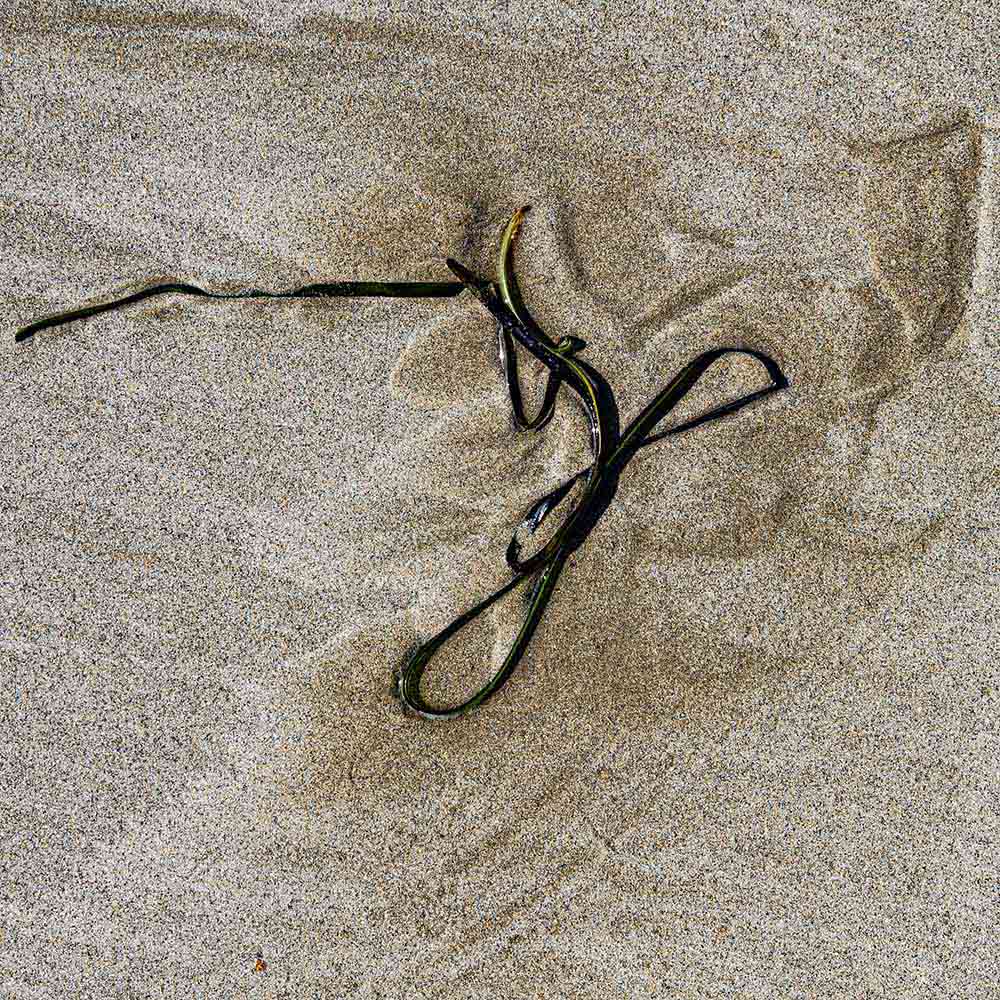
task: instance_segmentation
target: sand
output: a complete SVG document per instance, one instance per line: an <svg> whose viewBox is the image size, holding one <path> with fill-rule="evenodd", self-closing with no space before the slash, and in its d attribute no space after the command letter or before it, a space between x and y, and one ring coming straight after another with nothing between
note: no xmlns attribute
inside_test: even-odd
<svg viewBox="0 0 1000 1000"><path fill-rule="evenodd" d="M7 997L383 997L998 997L998 408L1000 93L995 6L897 4L651 5L624 22L564 1L494 9L303 3L277 13L234 0L164 9L127 2L9 7L1 28L6 333L0 340L0 659L4 667L0 898L0 995ZM566 568L527 655L505 688L472 716L440 725L405 716L389 691L402 653L507 580L502 552L525 506L587 463L586 422L566 390L544 433L514 433L490 317L476 299L219 302L171 295L43 333L15 349L13 331L39 317L171 279L223 291L342 279L448 280L448 255L491 277L502 225L519 205L532 204L517 244L517 273L529 308L551 336L581 335L628 421L683 363L713 346L752 346L777 358L792 385L730 419L645 449L627 469L613 507ZM488 677L524 613L518 590L431 666L427 695L454 701ZM754 388L761 370L740 359L719 363L688 404L703 407ZM539 366L521 365L537 400Z"/></svg>

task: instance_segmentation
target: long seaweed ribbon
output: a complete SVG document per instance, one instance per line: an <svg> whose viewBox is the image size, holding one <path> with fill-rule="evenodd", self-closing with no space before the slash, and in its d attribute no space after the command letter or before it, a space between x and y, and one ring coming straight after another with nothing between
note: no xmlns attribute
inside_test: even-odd
<svg viewBox="0 0 1000 1000"><path fill-rule="evenodd" d="M14 341L23 342L42 330L117 309L157 295L172 293L186 294L215 299L335 297L444 297L458 295L464 288L461 282L371 282L355 281L311 284L288 292L268 292L256 288L234 293L213 293L187 283L170 283L153 286L116 300L53 315L34 322L16 332Z"/></svg>
<svg viewBox="0 0 1000 1000"><path fill-rule="evenodd" d="M702 353L682 368L629 425L623 433L616 433L617 409L609 384L594 367L572 356L578 348L566 338L555 344L515 314L499 287L483 280L450 258L446 263L498 320L503 335L517 341L550 370L549 386L565 383L579 396L590 422L593 463L532 504L512 536L505 558L514 576L509 582L412 651L396 677L396 691L404 706L423 718L439 720L455 718L479 706L505 683L527 649L569 555L584 542L612 500L622 471L637 451L660 440L734 413L758 399L789 385L777 362L762 353L748 348L721 348ZM469 699L452 706L433 706L421 696L420 681L430 660L449 639L513 589L533 576L535 580L524 621L495 675ZM681 401L713 363L728 354L745 354L761 362L771 379L771 385L714 408L653 436L651 432ZM518 531L524 528L533 534L580 480L584 482L583 495L555 533L539 551L523 561L519 556ZM544 403L541 415L548 418Z"/></svg>
<svg viewBox="0 0 1000 1000"><path fill-rule="evenodd" d="M544 333L525 308L513 271L512 245L528 207L515 211L501 239L497 282L486 281L450 258L446 264L459 280L444 282L338 282L313 284L288 292L268 292L257 289L234 293L213 293L186 283L160 284L108 303L86 307L41 319L17 331L15 340L22 343L41 330L116 309L159 294L180 293L218 299L325 297L447 297L469 288L497 320L499 354L511 401L514 423L518 430L541 430L552 418L558 390L564 383L580 397L590 425L592 463L531 505L513 535L505 555L512 579L411 652L396 673L394 690L405 708L426 719L455 719L480 705L505 683L526 651L569 555L584 542L614 498L620 475L637 451L665 438L725 417L789 384L775 360L751 348L721 348L702 353L685 365L621 433L618 426L618 409L612 389L600 372L576 356L586 343L569 334L554 342ZM420 693L420 681L430 660L449 639L509 592L529 579L535 579L524 621L498 671L480 690L459 705L431 706ZM713 363L728 354L745 354L761 362L771 379L771 384L653 435L653 430L672 411ZM516 361L518 343L550 370L540 411L530 420L524 412ZM580 498L549 541L535 554L521 560L518 533L523 527L532 535L581 480L585 484Z"/></svg>

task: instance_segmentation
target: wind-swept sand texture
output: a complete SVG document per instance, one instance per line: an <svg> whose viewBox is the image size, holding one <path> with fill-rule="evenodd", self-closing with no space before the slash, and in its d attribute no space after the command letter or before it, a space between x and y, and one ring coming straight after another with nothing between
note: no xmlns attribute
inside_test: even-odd
<svg viewBox="0 0 1000 1000"><path fill-rule="evenodd" d="M6 330L0 361L0 660L3 666L0 840L0 995L14 998L663 997L995 997L998 980L998 405L1000 101L995 9L878 4L679 5L619 22L570 2L488 10L299 4L293 15L233 2L163 9L105 2L10 9L1 24ZM439 725L404 716L389 687L403 653L507 580L502 553L525 507L588 462L585 418L566 389L542 434L514 433L490 316L469 294L439 300L213 301L172 295L43 333L15 350L12 333L35 318L172 279L224 291L341 279L448 279L447 255L492 277L500 231L515 207L531 203L515 254L527 306L550 335L575 334L614 387L625 424L686 361L712 346L752 346L777 358L792 385L732 418L644 449L626 469L614 505L565 570L527 655L502 692L465 720ZM495 671L525 611L521 587L446 648L425 678L428 695L456 701ZM762 369L740 358L717 364L683 405L689 414L758 387ZM530 413L541 396L540 365L521 360Z"/></svg>

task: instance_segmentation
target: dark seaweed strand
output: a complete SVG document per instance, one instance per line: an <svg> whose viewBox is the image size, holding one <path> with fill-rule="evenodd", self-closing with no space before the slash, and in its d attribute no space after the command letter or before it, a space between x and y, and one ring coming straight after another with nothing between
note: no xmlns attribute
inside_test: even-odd
<svg viewBox="0 0 1000 1000"><path fill-rule="evenodd" d="M590 422L594 463L531 505L521 524L533 533L581 477L587 476L586 493L553 537L536 555L522 562L517 555L516 531L506 554L514 578L411 652L398 673L396 691L405 708L428 720L456 719L480 705L505 683L523 656L548 603L560 573L569 555L585 541L614 497L622 470L640 448L734 413L773 392L786 388L789 382L775 361L762 353L748 348L723 348L702 353L681 369L619 436L615 433L617 408L608 383L593 367L559 352L534 324L522 322L496 293L496 288L449 258L448 265L499 321L502 333L514 338L551 370L552 377L565 382L580 395ZM459 705L447 706L430 705L420 693L420 680L434 654L463 627L514 588L537 573L525 620L497 673L480 690ZM771 385L722 405L651 437L651 431L671 412L715 361L729 354L745 354L761 362L772 379Z"/></svg>
<svg viewBox="0 0 1000 1000"><path fill-rule="evenodd" d="M506 381L511 402L513 422L517 430L541 430L549 421L553 414L560 381L558 375L550 372L547 381L544 397L537 414L533 419L529 419L525 413L517 366L516 352L509 334L501 325L498 329L498 338L500 362Z"/></svg>
<svg viewBox="0 0 1000 1000"><path fill-rule="evenodd" d="M592 366L572 357L586 344L569 335L554 343L526 312L511 265L511 245L526 209L521 209L510 222L501 247L501 276L498 284L482 280L452 259L447 264L460 280L452 282L337 282L308 285L294 291L273 293L255 289L234 293L210 293L196 286L179 283L157 285L109 303L79 309L38 320L14 334L21 343L43 329L106 312L156 295L174 292L218 299L375 296L398 297L451 297L467 286L498 320L501 361L507 381L516 427L539 430L551 417L558 388L564 382L580 396L590 424L593 463L533 504L520 523L533 534L579 479L587 477L584 495L541 551L526 560L519 560L515 531L505 556L514 578L413 651L398 674L396 692L405 706L426 719L455 719L478 706L505 683L524 654L569 555L583 543L609 505L617 489L620 474L639 448L728 415L789 384L777 364L763 353L743 348L725 348L703 353L688 363L619 435L617 405L607 380ZM483 688L461 704L449 707L429 705L420 694L419 683L429 660L446 641L512 589L531 577L536 577L524 623L499 670ZM772 384L653 436L649 433L680 401L712 364L726 354L743 353L760 360L772 379ZM550 370L544 401L533 421L524 415L514 349L515 339Z"/></svg>
<svg viewBox="0 0 1000 1000"><path fill-rule="evenodd" d="M507 224L501 240L498 263L498 279L492 290L506 305L509 311L539 340L558 353L572 353L584 347L585 343L577 337L564 336L556 343L551 341L530 315L523 301L513 267L512 250L514 241L526 213L531 209L529 204L517 210ZM498 329L500 360L508 386L515 428L519 430L540 430L548 423L554 412L554 406L560 383L560 376L554 371L549 374L542 403L535 418L530 419L525 415L519 378L517 371L517 354L514 342L508 330L500 323Z"/></svg>
<svg viewBox="0 0 1000 1000"><path fill-rule="evenodd" d="M474 709L494 693L505 683L523 655L544 611L566 559L574 547L567 522L537 555L516 566L511 581L458 618L412 652L397 676L397 693L405 708L426 719L440 720L456 718ZM542 569L531 594L530 606L520 630L499 669L487 684L466 701L454 706L435 706L428 703L420 693L420 681L427 664L440 647L455 634L514 588L535 574L537 569ZM597 430L604 422L588 391L586 375L515 318L488 282L484 282L457 262L449 259L448 265L484 303L502 325L504 332L512 333L561 380L565 380L582 397L595 432L591 435L596 462L601 453L603 436ZM574 513L574 519L584 505L586 498Z"/></svg>
<svg viewBox="0 0 1000 1000"><path fill-rule="evenodd" d="M211 293L191 284L173 283L156 285L113 301L58 314L33 322L15 333L15 342L23 342L42 330L106 312L158 295L172 293L187 294L216 299L332 297L436 297L455 296L463 290L463 284L457 281L437 282L376 282L354 281L311 284L289 292L268 292L256 288L236 293Z"/></svg>

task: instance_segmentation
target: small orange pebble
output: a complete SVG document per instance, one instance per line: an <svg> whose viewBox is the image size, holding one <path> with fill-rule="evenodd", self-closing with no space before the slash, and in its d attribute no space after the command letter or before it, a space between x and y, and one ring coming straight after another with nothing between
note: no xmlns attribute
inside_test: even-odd
<svg viewBox="0 0 1000 1000"><path fill-rule="evenodd" d="M267 968L267 964L263 958L262 952L258 951L254 971L259 973L261 972L265 972Z"/></svg>

